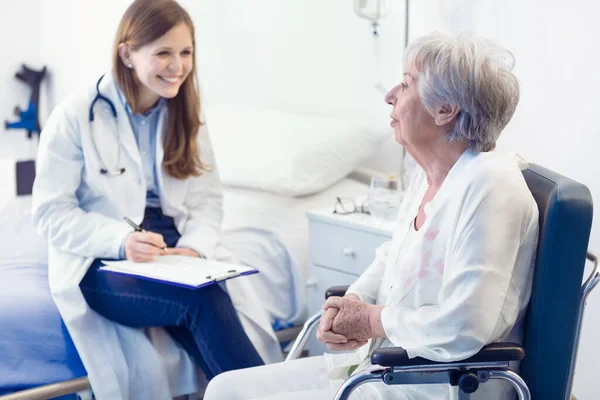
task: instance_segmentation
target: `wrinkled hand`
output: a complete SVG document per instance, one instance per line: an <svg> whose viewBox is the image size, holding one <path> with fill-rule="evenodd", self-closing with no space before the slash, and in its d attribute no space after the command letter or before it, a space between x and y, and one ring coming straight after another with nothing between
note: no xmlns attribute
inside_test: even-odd
<svg viewBox="0 0 600 400"><path fill-rule="evenodd" d="M337 334L331 331L332 322L339 310L336 308L330 308L322 314L316 336L318 340L326 344L330 343L343 344L348 342L347 338L345 336Z"/></svg>
<svg viewBox="0 0 600 400"><path fill-rule="evenodd" d="M336 308L330 308L321 315L320 323L317 332L317 339L326 344L328 349L333 351L354 350L366 344L366 341L348 340L345 336L337 334L331 331L332 323L339 310Z"/></svg>
<svg viewBox="0 0 600 400"><path fill-rule="evenodd" d="M385 336L385 332L381 323L381 311L384 306L376 306L365 303L355 298L341 297L332 296L328 298L323 307L326 314L331 308L335 308L339 310L334 317L331 326L332 331L349 339L358 342L362 342L375 337Z"/></svg>
<svg viewBox="0 0 600 400"><path fill-rule="evenodd" d="M196 252L190 249L184 248L168 248L165 254L172 255L183 255L197 258L201 256Z"/></svg>
<svg viewBox="0 0 600 400"><path fill-rule="evenodd" d="M164 254L163 250L166 246L162 235L156 233L145 231L140 232L133 232L129 235L125 244L125 254L127 259L136 262L149 262L153 260L155 256Z"/></svg>

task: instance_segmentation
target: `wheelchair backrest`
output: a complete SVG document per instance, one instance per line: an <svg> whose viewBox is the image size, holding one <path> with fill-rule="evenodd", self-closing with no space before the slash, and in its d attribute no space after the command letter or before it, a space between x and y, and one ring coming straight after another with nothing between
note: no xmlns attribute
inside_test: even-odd
<svg viewBox="0 0 600 400"><path fill-rule="evenodd" d="M526 382L534 400L564 400L570 398L569 388L571 357L576 345L577 316L593 212L591 194L586 186L535 164L530 164L530 168L522 172L538 206L540 227L532 293L525 327L524 346L526 354L521 366L520 374Z"/></svg>

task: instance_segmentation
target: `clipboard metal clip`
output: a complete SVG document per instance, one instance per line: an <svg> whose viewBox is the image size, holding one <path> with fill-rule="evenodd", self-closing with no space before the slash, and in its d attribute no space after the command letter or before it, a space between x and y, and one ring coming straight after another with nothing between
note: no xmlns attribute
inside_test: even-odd
<svg viewBox="0 0 600 400"><path fill-rule="evenodd" d="M227 272L219 275L213 276L207 276L206 279L209 280L217 282L223 281L230 278L239 276L241 274L236 270L230 270Z"/></svg>

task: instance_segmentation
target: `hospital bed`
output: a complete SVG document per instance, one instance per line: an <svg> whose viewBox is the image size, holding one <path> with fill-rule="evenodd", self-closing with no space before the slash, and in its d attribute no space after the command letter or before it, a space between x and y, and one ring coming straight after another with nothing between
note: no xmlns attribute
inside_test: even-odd
<svg viewBox="0 0 600 400"><path fill-rule="evenodd" d="M85 369L49 293L47 273L47 247L45 241L37 234L30 217L31 197L15 199L0 212L0 328L0 399L44 399L82 391L90 388ZM262 302L270 315L281 342L293 340L300 329L296 326L305 320L305 289L308 230L305 214L310 209L334 206L336 196L355 197L366 194L366 185L353 179L345 179L316 194L300 197L291 197L244 188L224 187L224 228L223 243L240 263L257 268L261 273L246 279L252 279Z"/></svg>

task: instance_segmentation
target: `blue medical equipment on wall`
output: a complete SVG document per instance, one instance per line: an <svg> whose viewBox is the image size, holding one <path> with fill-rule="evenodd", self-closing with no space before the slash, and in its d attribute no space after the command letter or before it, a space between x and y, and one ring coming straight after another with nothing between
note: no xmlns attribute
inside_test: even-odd
<svg viewBox="0 0 600 400"><path fill-rule="evenodd" d="M34 70L23 64L20 71L15 74L16 78L30 86L32 90L32 92L28 108L23 112L18 105L15 107L14 114L20 118L20 120L16 122L5 121L6 129L25 129L28 134L28 138L31 138L34 132L39 134L41 131L38 115L39 107L40 89L41 83L45 76L46 72L46 67L39 71Z"/></svg>

